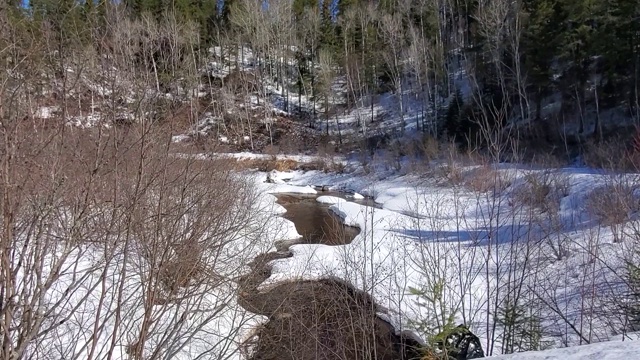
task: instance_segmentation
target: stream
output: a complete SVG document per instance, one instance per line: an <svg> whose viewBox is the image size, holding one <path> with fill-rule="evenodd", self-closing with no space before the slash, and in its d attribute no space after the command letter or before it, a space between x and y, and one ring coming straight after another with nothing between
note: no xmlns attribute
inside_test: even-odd
<svg viewBox="0 0 640 360"><path fill-rule="evenodd" d="M271 260L293 256L288 250L292 242L277 247L278 251L258 255L250 265L251 271L240 280L239 304L248 311L268 317L268 321L257 328L255 334L243 345L252 360L349 359L375 359L386 360L419 358L418 344L415 340L397 335L394 328L376 315L378 307L370 295L354 288L349 284L339 279L295 280L279 283L265 290L258 291L257 287L271 275L271 268L268 264ZM287 211L283 217L293 222L302 237L297 243L336 245L348 244L359 234L359 229L344 225L340 218L331 212L328 205L319 203L315 200L322 195L345 197L343 193L327 192L318 195L276 194L277 200ZM365 199L359 203L371 206L373 202Z"/></svg>

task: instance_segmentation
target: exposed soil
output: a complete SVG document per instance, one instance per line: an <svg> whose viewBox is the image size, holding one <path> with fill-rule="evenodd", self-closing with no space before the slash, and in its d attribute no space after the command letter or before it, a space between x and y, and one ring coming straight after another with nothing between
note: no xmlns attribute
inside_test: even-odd
<svg viewBox="0 0 640 360"><path fill-rule="evenodd" d="M271 275L271 269L268 264L271 260L292 256L286 244L280 246L279 251L260 255L250 265L253 270L243 278L238 299L241 306L254 313L266 316L270 319L258 328L255 334L245 345L252 360L323 359L390 359L419 359L418 344L415 340L396 335L395 330L390 324L377 317L378 308L371 296L338 279L302 280L279 283L266 290L258 291L257 287ZM360 230L346 226L328 210L328 206L317 203L314 197L287 194L278 196L279 201L287 210L285 217L294 221L298 230L304 237L300 242L333 245L349 244Z"/></svg>

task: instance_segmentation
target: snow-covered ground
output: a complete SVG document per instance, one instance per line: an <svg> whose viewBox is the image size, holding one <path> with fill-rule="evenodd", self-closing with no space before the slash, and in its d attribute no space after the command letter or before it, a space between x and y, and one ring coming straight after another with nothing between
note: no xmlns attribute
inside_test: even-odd
<svg viewBox="0 0 640 360"><path fill-rule="evenodd" d="M145 226L155 226L156 222L147 220L132 226L131 234L126 237L109 229L104 232L94 229L91 241L70 244L56 239L69 236L64 216L56 223L48 224L56 236L53 242L48 234L15 248L16 257L26 262L37 261L43 248L47 251L40 267L15 267L19 269L16 287L23 301L31 301L44 321L36 340L23 343L17 338L15 344L26 346L20 352L26 359L132 359L138 353L170 359L214 358L219 359L243 359L242 342L265 318L247 311L237 304L238 277L249 271L248 265L257 255L274 250L275 242L300 237L292 223L279 216L285 211L267 192L255 193L236 193L238 199L226 204L232 216L223 220L208 218L207 211L200 211L197 205L208 202L207 197L197 193L185 195L184 202L195 203L187 211L173 218L171 229L158 226L159 239L144 239ZM170 266L173 262L201 266L206 276L188 280L190 285L174 288L164 282L163 277L168 272L167 282L179 271ZM194 240L203 246L201 255L175 251L173 245ZM278 185L281 191L315 191L309 188ZM32 325L27 314L16 319L15 326ZM91 218L97 223L112 211L97 211ZM201 227L203 221L212 221L215 225ZM184 262L179 262L178 256L187 256ZM250 183L263 181L248 177ZM190 255L196 255L195 264ZM167 272L158 271L166 266ZM162 214L168 218L173 214Z"/></svg>
<svg viewBox="0 0 640 360"><path fill-rule="evenodd" d="M24 354L34 358L129 358L138 344L149 352L158 351L168 358L185 359L212 356L230 359L242 359L242 342L264 318L245 311L236 303L237 277L248 270L246 264L259 254L274 250L277 242L300 238L293 223L281 217L285 209L276 203L275 192L315 194L314 184L373 198L381 208L368 207L347 200L325 196L317 198L349 224L362 230L351 244L340 246L301 244L291 246L293 257L273 261L273 275L260 287L264 288L282 280L338 277L373 295L383 311L379 313L399 330L413 332L425 342L445 324L466 323L481 339L486 353L494 355L519 350L555 348L620 339L636 339L627 333L629 320L621 311L626 304L625 260L633 260L640 227L637 220L639 180L635 174L621 175L600 173L586 169L535 170L506 165L498 168L474 167L459 168L461 182L443 182L444 166L434 166L430 176L358 171L341 174L319 172L243 173L258 192L249 217L226 238L230 242L207 263L214 279L180 290L192 294L174 302L147 293L151 263L143 255L146 248L127 245L106 230L102 242L47 248L46 269L56 269L50 273L21 275L18 286L26 291L38 291L37 283L50 284L36 305L47 311L48 331ZM526 359L564 358L567 353L576 359L596 356L611 359L635 358L639 345L628 341L521 355ZM186 230L198 224L197 212L177 217L172 240L194 235ZM611 194L630 202L620 224L600 222L596 217L613 215L619 204L612 202ZM592 210L594 194L603 202L601 214ZM32 244L15 249L28 258ZM546 208L537 208L536 193L541 193ZM63 216L54 232L64 236ZM147 326L144 346L136 343ZM498 177L503 179L493 187L485 185ZM193 194L189 201L201 201L203 197ZM203 232L203 240L216 240ZM147 221L135 225L144 230ZM503 321L508 316L515 320L510 323ZM125 254L139 255L125 260ZM237 157L255 157L248 153Z"/></svg>
<svg viewBox="0 0 640 360"><path fill-rule="evenodd" d="M556 348L621 338L628 329L628 320L620 311L625 293L624 266L637 239L636 208L629 208L622 224L601 224L592 208L596 194L630 191L630 202L637 203L638 178L634 175L612 175L584 169L534 170L516 166L493 168L468 167L461 170L466 183L478 178L485 182L493 179L482 179L483 170L500 177L499 185L481 193L461 184L447 184L427 178L408 175L387 176L359 174L329 174L318 172L273 173L269 177L287 185L258 184L262 192L314 192L308 185L324 185L373 197L382 208L378 209L328 197L320 197L318 201L331 204L331 208L346 224L359 227L362 231L350 245L338 246L300 244L292 246L293 257L274 261L273 275L261 287L292 278L339 277L372 294L386 311L382 315L400 330L411 330L425 340L445 323L465 323L480 337L486 353L494 355L519 350ZM550 355L534 354L531 359L563 357L564 349ZM542 190L545 206L539 208L533 195ZM583 351L606 352L609 347L598 345ZM509 311L514 314L512 323L503 321Z"/></svg>
<svg viewBox="0 0 640 360"><path fill-rule="evenodd" d="M499 360L550 360L554 359L571 360L612 360L635 359L640 356L640 341L617 341L609 341L587 345L570 347L536 352L527 352L500 356L492 357L492 359Z"/></svg>

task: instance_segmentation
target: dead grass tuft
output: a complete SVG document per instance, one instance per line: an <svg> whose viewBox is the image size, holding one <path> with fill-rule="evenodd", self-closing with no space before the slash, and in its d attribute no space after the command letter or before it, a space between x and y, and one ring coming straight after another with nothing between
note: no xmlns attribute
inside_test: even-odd
<svg viewBox="0 0 640 360"><path fill-rule="evenodd" d="M324 159L320 158L307 162L300 162L290 159L278 159L274 157L266 159L237 159L235 168L238 170L246 170L253 169L264 172L270 172L275 170L284 172L296 170L311 171L319 171L335 173L344 173L346 170L346 166L343 162L332 159Z"/></svg>
<svg viewBox="0 0 640 360"><path fill-rule="evenodd" d="M445 185L450 186L458 186L464 183L464 175L461 166L454 162L451 162L438 167L434 170L434 175L437 180Z"/></svg>
<svg viewBox="0 0 640 360"><path fill-rule="evenodd" d="M513 192L513 202L520 205L534 208L544 212L555 212L559 211L561 199L569 194L569 189L570 185L567 177L561 173L555 172L545 172L528 173L524 177L525 182Z"/></svg>
<svg viewBox="0 0 640 360"><path fill-rule="evenodd" d="M512 183L504 177L500 172L490 166L483 166L469 172L463 176L463 186L471 191L484 193L487 192L492 191L497 194L502 192L508 188Z"/></svg>
<svg viewBox="0 0 640 360"><path fill-rule="evenodd" d="M597 143L593 142L587 144L583 152L583 159L585 164L590 167L604 169L627 172L630 171L637 171L640 167L640 147L634 137L630 140L622 138L618 138Z"/></svg>
<svg viewBox="0 0 640 360"><path fill-rule="evenodd" d="M601 225L611 227L614 234L614 241L618 242L620 239L618 230L618 226L629 220L631 215L640 210L640 203L634 194L634 188L627 184L617 183L599 187L593 190L587 195L585 207L587 212Z"/></svg>
<svg viewBox="0 0 640 360"><path fill-rule="evenodd" d="M297 161L290 159L282 159L270 158L268 159L238 159L236 163L236 168L240 170L245 169L256 169L263 172L269 172L274 170L279 171L289 171L298 169L300 165Z"/></svg>
<svg viewBox="0 0 640 360"><path fill-rule="evenodd" d="M297 169L299 165L297 161L289 159L278 159L273 162L273 169L279 171L289 171Z"/></svg>

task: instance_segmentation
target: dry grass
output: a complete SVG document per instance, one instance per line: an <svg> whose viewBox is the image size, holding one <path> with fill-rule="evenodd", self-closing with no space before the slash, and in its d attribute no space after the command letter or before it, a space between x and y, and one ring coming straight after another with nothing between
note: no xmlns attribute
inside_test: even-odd
<svg viewBox="0 0 640 360"><path fill-rule="evenodd" d="M590 167L619 171L637 171L640 167L640 148L636 144L635 138L630 140L622 138L618 138L598 143L593 142L586 145L583 154L583 158L586 165Z"/></svg>
<svg viewBox="0 0 640 360"><path fill-rule="evenodd" d="M487 192L492 191L497 194L501 193L511 185L511 182L507 179L498 171L490 166L483 166L473 170L464 175L462 182L463 186L471 191L484 193Z"/></svg>
<svg viewBox="0 0 640 360"><path fill-rule="evenodd" d="M600 225L611 227L614 237L615 242L620 242L619 226L628 221L633 213L640 211L640 203L634 195L634 188L626 184L618 183L613 183L592 190L587 196L586 203L586 210Z"/></svg>
<svg viewBox="0 0 640 360"><path fill-rule="evenodd" d="M296 170L311 171L319 171L335 173L344 173L346 170L346 165L339 161L320 159L316 159L309 162L300 162L290 159L284 159L271 158L267 159L238 159L235 164L235 170L246 170L253 169L264 172L276 171L280 171L284 172Z"/></svg>
<svg viewBox="0 0 640 360"><path fill-rule="evenodd" d="M256 169L263 172L267 172L275 170L278 171L291 171L300 168L300 165L297 161L289 159L282 159L270 158L268 159L238 159L236 162L236 169L240 170L251 169Z"/></svg>
<svg viewBox="0 0 640 360"><path fill-rule="evenodd" d="M558 172L546 172L540 172L530 173L524 176L525 182L512 193L514 203L519 205L531 207L546 212L555 212L559 209L561 199L569 194L569 189L570 185L567 177Z"/></svg>
<svg viewBox="0 0 640 360"><path fill-rule="evenodd" d="M298 162L294 160L288 159L275 159L277 160L273 160L272 164L273 170L282 171L289 171L297 169L299 166Z"/></svg>

